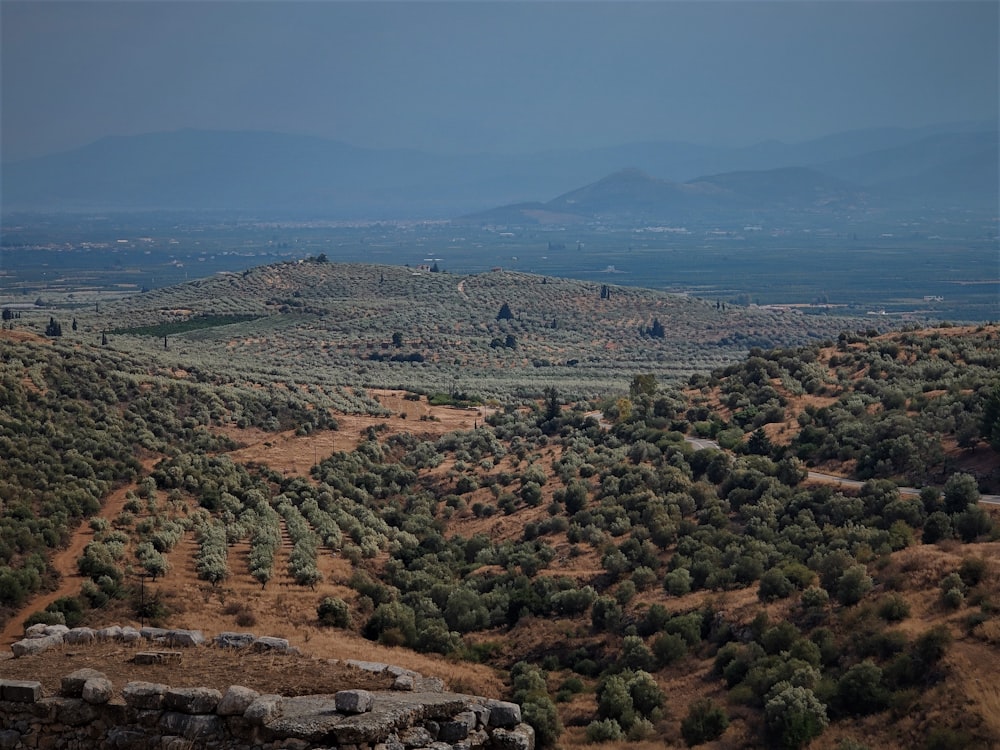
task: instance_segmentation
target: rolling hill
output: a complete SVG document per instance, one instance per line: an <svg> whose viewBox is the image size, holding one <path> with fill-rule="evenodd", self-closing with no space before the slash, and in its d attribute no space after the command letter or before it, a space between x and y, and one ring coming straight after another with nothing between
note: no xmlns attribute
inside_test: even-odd
<svg viewBox="0 0 1000 750"><path fill-rule="evenodd" d="M277 264L160 289L101 305L99 313L77 312L80 336L96 343L106 331L110 348L164 363L201 362L214 371L234 371L234 377L269 380L277 376L332 384L468 392L505 401L515 394L539 396L550 383L581 397L625 389L635 371L649 371L664 380L675 380L742 356L749 348L796 344L835 336L843 329L869 328L871 320L727 305L678 294L500 270L470 275L438 273L422 268L327 263L314 260ZM657 319L663 328L662 337L647 333ZM508 304L512 318L498 319L503 305Z"/></svg>
<svg viewBox="0 0 1000 750"><path fill-rule="evenodd" d="M313 217L337 219L447 218L565 193L630 165L667 181L689 185L701 176L810 167L878 192L879 200L891 204L900 194L893 182L933 170L950 179L924 180L904 186L909 200L938 201L960 189L987 204L996 193L996 160L987 158L996 151L996 124L947 125L937 129L857 131L798 144L765 143L743 148L724 148L672 142L642 143L590 150L554 151L523 155L440 155L408 150L368 150L328 139L277 133L182 130L175 132L109 137L72 151L2 165L3 211L57 212L155 210L246 213L267 217ZM687 197L691 210L701 209L696 190L677 186L675 198Z"/></svg>

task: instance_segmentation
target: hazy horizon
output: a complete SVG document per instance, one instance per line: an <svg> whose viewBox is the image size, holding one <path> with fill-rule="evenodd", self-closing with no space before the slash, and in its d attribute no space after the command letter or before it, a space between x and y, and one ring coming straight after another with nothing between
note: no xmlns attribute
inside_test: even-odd
<svg viewBox="0 0 1000 750"><path fill-rule="evenodd" d="M995 121L998 109L998 4L994 2L452 2L70 2L2 2L2 157L6 162L73 149L109 136L188 129L266 131L318 136L368 148L408 148L440 153L530 153L559 148L592 148L650 141L685 141L708 145L745 146L771 140L796 143L844 131L884 127L916 128L961 121Z"/></svg>

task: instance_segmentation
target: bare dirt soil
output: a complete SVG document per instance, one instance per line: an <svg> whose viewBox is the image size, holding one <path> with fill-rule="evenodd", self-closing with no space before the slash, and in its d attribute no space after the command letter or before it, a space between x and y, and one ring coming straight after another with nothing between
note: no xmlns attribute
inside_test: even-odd
<svg viewBox="0 0 1000 750"><path fill-rule="evenodd" d="M243 446L229 454L235 462L264 464L284 475L305 476L314 464L337 451L351 451L366 439L365 434L370 427L379 429L380 439L399 433L410 433L423 439L435 439L449 432L473 429L477 424L481 425L489 411L486 407L462 408L430 405L422 395L418 402L405 399L406 392L395 390L372 390L371 395L392 412L391 416L349 415L335 414L338 430L326 430L303 436L296 435L294 429L278 433L268 433L255 428L241 429L234 427L216 428Z"/></svg>
<svg viewBox="0 0 1000 750"><path fill-rule="evenodd" d="M42 682L44 695L58 695L62 677L80 668L92 668L104 673L114 686L117 693L131 680L165 684L171 687L209 687L225 692L230 685L237 684L265 693L288 696L335 693L339 690L357 688L374 690L391 688L392 677L362 670L348 665L306 656L208 647L180 649L180 663L143 665L132 662L136 652L155 649L144 643L134 645L102 644L63 646L36 655L0 661L0 672L6 679L35 680Z"/></svg>

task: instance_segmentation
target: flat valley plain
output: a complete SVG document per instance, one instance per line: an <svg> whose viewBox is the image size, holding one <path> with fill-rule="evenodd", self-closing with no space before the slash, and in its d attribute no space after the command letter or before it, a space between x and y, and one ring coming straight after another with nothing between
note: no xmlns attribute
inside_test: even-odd
<svg viewBox="0 0 1000 750"><path fill-rule="evenodd" d="M330 261L436 267L448 273L477 274L493 268L688 294L712 301L796 306L812 314L882 314L895 320L968 322L1000 319L997 216L953 210L839 222L828 229L821 224L774 226L724 222L628 227L593 225L504 226L454 222L329 222L160 214L66 217L10 216L4 217L0 293L1 302L32 302L37 298L73 303L94 291L131 293L282 260L293 260L324 254Z"/></svg>

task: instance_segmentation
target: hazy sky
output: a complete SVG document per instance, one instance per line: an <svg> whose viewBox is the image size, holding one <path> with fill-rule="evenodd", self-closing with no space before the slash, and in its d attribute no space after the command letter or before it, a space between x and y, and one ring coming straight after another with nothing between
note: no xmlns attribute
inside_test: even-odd
<svg viewBox="0 0 1000 750"><path fill-rule="evenodd" d="M679 140L744 146L765 139L799 141L843 130L879 126L907 126L997 118L999 2L985 2L805 2L415 2L62 2L2 0L2 159L9 160L77 147L104 136L188 128L270 130L326 136L361 146L421 148L436 151L533 151L556 147L586 147L646 140Z"/></svg>

